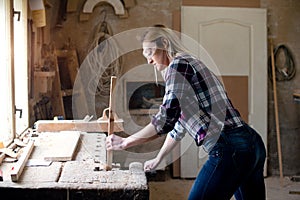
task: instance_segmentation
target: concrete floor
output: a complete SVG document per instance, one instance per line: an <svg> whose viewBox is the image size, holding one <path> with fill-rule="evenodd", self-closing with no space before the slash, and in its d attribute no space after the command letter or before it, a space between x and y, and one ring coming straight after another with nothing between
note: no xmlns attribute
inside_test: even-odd
<svg viewBox="0 0 300 200"><path fill-rule="evenodd" d="M168 171L166 171L166 177L164 181L150 181L149 184L150 196L150 200L182 200L187 199L189 192L194 180L181 179L177 179L171 178ZM281 186L279 177L268 177L265 179L267 196L267 200L300 200L300 182L291 181L289 177L284 177L282 186ZM289 195L290 191L296 192L299 194L290 194ZM234 198L231 199L234 200Z"/></svg>

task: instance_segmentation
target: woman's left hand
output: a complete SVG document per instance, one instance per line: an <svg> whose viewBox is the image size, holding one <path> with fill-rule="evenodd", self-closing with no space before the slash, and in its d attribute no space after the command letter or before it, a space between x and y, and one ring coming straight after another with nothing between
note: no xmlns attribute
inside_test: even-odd
<svg viewBox="0 0 300 200"><path fill-rule="evenodd" d="M156 158L149 160L144 163L144 170L145 172L153 170L159 165L160 161L157 157Z"/></svg>

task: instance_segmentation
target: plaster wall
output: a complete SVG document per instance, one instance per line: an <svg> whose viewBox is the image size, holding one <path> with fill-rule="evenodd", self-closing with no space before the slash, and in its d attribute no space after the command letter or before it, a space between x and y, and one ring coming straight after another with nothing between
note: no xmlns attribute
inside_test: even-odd
<svg viewBox="0 0 300 200"><path fill-rule="evenodd" d="M100 4L94 8L93 12L89 17L89 21L80 21L79 19L83 5L86 0L78 0L78 6L76 11L71 13L67 13L66 18L62 23L61 27L57 26L59 11L59 5L61 1L55 0L47 0L54 6L47 9L47 21L51 37L51 41L55 42L56 48L62 48L67 45L72 45L77 49L80 62L83 62L88 52L90 42L97 28L104 18L104 9L106 13L106 21L112 29L113 35L130 29L150 26L154 24L163 24L172 28L173 13L180 11L180 6L185 3L192 1L170 0L136 0L134 6L128 9L128 17L124 18L115 15L113 8L107 4ZM300 103L297 103L293 100L292 95L294 89L300 88L300 76L297 72L296 75L291 81L277 82L277 90L279 109L279 117L281 136L281 142L283 162L283 169L284 175L294 175L300 173L300 156L299 152L300 144ZM299 72L300 46L299 38L300 26L300 2L296 0L262 0L253 2L249 7L257 5L267 9L268 36L273 38L274 46L281 44L287 45L290 49L294 58L296 70ZM274 175L279 175L277 144L274 113L273 91L271 82L268 83L268 142L267 146L269 151L268 158L269 165L268 170L269 174ZM138 50L127 53L122 60L121 70L123 74L136 66L145 64L146 60L141 56L141 51ZM245 2L240 1L234 1L234 5L230 5L224 1L197 1L197 5L202 3L206 6L212 5L217 7L216 2L221 2L219 6L245 6ZM99 116L104 108L108 106L108 98L96 99Z"/></svg>
<svg viewBox="0 0 300 200"><path fill-rule="evenodd" d="M286 1L284 0L261 0L261 7L267 8L268 14L267 18L268 24L268 37L273 39L273 43L274 47L283 44L289 48L295 62L296 74L294 78L288 81L283 81L277 82L277 89L278 109L281 145L282 151L283 175L294 175L300 173L300 157L299 153L300 145L300 102L296 103L293 98L293 91L300 88L300 59L300 40L299 36L300 30L300 2L295 0ZM277 142L275 118L274 108L273 87L272 82L268 81L268 111L269 109L268 118L268 149L269 153L268 157L269 167L269 173L272 175L279 175L279 168Z"/></svg>

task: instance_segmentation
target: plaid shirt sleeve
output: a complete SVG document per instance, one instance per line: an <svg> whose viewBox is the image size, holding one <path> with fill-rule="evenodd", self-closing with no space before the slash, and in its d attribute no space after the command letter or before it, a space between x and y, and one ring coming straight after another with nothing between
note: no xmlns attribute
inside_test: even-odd
<svg viewBox="0 0 300 200"><path fill-rule="evenodd" d="M169 132L169 135L176 141L180 141L185 135L186 131L179 121L175 124L175 126L173 130Z"/></svg>

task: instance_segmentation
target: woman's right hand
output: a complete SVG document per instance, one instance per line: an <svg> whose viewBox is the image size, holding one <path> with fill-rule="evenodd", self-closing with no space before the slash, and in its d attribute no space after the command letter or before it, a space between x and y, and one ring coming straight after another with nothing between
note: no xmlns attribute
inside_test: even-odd
<svg viewBox="0 0 300 200"><path fill-rule="evenodd" d="M114 134L109 135L106 139L106 149L109 150L123 150L124 148L124 142L125 138L123 138Z"/></svg>

